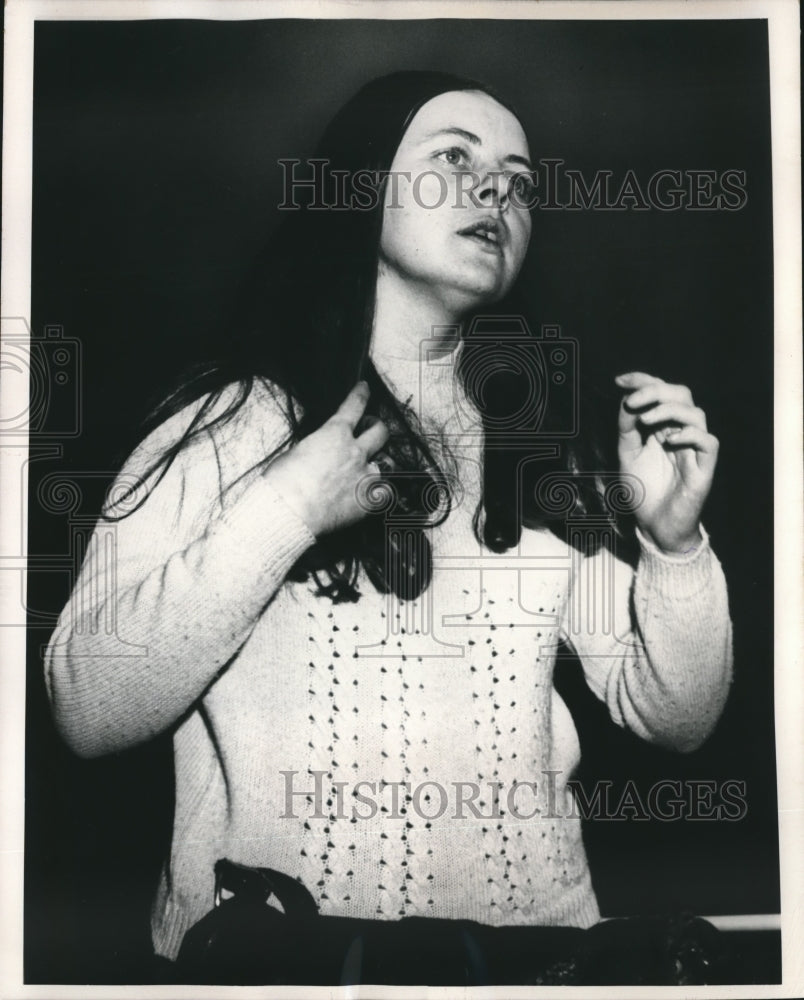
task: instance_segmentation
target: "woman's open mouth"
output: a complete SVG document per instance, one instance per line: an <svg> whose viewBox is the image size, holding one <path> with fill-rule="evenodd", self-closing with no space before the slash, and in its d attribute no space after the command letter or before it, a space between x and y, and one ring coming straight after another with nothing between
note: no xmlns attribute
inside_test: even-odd
<svg viewBox="0 0 804 1000"><path fill-rule="evenodd" d="M473 242L483 250L488 253L501 256L506 234L500 223L493 219L483 219L459 231L458 235Z"/></svg>

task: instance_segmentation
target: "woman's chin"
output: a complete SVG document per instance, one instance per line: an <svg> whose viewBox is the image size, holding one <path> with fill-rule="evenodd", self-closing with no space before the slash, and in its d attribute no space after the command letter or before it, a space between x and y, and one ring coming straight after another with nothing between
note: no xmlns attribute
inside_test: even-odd
<svg viewBox="0 0 804 1000"><path fill-rule="evenodd" d="M506 286L498 280L477 280L476 282L466 283L456 290L456 295L461 301L461 311L466 312L475 311L479 309L493 305L501 300L507 292Z"/></svg>

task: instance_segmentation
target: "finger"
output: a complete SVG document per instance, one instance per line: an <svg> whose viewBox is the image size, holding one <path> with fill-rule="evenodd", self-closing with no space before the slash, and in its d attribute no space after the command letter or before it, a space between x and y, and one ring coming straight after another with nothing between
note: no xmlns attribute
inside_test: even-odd
<svg viewBox="0 0 804 1000"><path fill-rule="evenodd" d="M629 394L622 402L619 409L618 428L620 435L627 439L626 444L634 449L641 447L642 441L637 427L638 419L625 404L634 392L649 386L659 387L665 384L662 380L643 372L629 372L616 377L615 381L622 390Z"/></svg>
<svg viewBox="0 0 804 1000"><path fill-rule="evenodd" d="M363 414L369 398L369 388L366 382L360 381L349 393L332 418L345 421L353 430Z"/></svg>
<svg viewBox="0 0 804 1000"><path fill-rule="evenodd" d="M633 413L626 409L623 401L619 407L618 422L618 427L620 435L631 439L631 446L638 447L641 443L641 437L637 428L638 418L638 414Z"/></svg>
<svg viewBox="0 0 804 1000"><path fill-rule="evenodd" d="M397 465L393 458L392 458L383 451L378 451L373 457L373 464L376 464L379 469L381 474L384 475L397 471Z"/></svg>
<svg viewBox="0 0 804 1000"><path fill-rule="evenodd" d="M647 410L640 412L638 416L639 423L645 427L654 427L665 422L672 421L683 426L690 425L701 428L705 433L707 429L705 412L697 407L678 402L667 402L658 404Z"/></svg>
<svg viewBox="0 0 804 1000"><path fill-rule="evenodd" d="M383 422L378 420L371 426L356 438L357 441L363 449L367 456L371 456L382 448L389 438L389 430Z"/></svg>
<svg viewBox="0 0 804 1000"><path fill-rule="evenodd" d="M363 416L359 420L355 428L355 435L358 436L374 424L379 421L379 417L375 415L366 413L364 412Z"/></svg>
<svg viewBox="0 0 804 1000"><path fill-rule="evenodd" d="M627 391L641 388L650 384L662 383L661 379L643 372L629 372L616 376L615 381L619 386Z"/></svg>
<svg viewBox="0 0 804 1000"><path fill-rule="evenodd" d="M655 382L630 392L624 399L624 405L630 410L634 411L657 403L670 402L679 402L689 405L694 405L692 395L688 387L683 385L677 385L661 382Z"/></svg>
<svg viewBox="0 0 804 1000"><path fill-rule="evenodd" d="M677 450L689 448L695 451L698 465L702 471L712 471L716 463L719 450L719 440L713 435L695 425L688 425L681 428L670 428L665 441L665 447L670 450Z"/></svg>

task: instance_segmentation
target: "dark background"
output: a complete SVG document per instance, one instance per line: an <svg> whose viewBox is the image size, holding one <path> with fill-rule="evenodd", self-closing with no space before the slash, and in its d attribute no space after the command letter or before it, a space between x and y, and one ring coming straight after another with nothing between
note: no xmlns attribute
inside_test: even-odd
<svg viewBox="0 0 804 1000"><path fill-rule="evenodd" d="M138 976L137 957L148 950L148 906L171 827L172 775L169 740L104 760L79 762L60 742L52 728L42 680L41 650L70 589L70 573L52 568L71 553L71 525L94 518L111 475L139 437L139 421L185 363L204 354L225 331L247 267L278 219L280 157L306 157L328 119L364 81L398 68L436 68L476 77L496 87L519 110L535 159L558 156L590 178L597 169L633 170L643 183L658 169L739 169L747 172L747 204L738 212L536 212L530 267L535 321L557 323L580 343L581 369L604 385L620 370L642 370L689 385L722 444L718 474L704 519L727 575L735 629L736 679L724 718L705 748L681 757L648 747L616 729L583 684L577 664L561 664L558 683L573 712L582 742L584 782L634 780L643 791L664 777L746 781L748 811L740 822L592 822L584 830L603 915L688 911L700 914L778 912L779 901L772 688L773 567L772 250L767 32L765 22L278 21L249 22L158 21L36 24L35 47L32 329L38 338L54 323L81 351L69 385L79 388L80 433L66 437L75 417L72 390L47 396L40 440L62 445L62 457L31 463L26 842L25 978L27 982L124 981ZM69 516L36 499L40 481L55 472L80 476L81 499Z"/></svg>

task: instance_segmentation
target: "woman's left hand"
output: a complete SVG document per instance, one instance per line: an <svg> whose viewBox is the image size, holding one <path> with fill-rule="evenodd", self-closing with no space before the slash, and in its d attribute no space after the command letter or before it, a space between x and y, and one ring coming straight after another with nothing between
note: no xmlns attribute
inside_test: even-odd
<svg viewBox="0 0 804 1000"><path fill-rule="evenodd" d="M668 553L685 553L699 544L701 537L699 530L701 510L710 490L720 442L707 431L705 412L695 406L689 388L670 384L644 373L632 372L616 377L616 383L626 394L620 404L618 449L621 472L638 477L644 488L644 499L635 512L638 526L659 548Z"/></svg>

